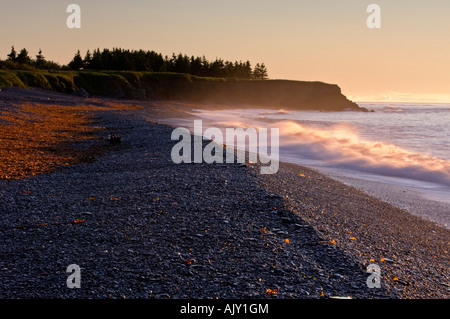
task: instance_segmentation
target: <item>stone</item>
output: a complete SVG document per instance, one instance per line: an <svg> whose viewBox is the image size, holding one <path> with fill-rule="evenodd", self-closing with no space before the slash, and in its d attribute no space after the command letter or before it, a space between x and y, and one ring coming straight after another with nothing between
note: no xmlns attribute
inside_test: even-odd
<svg viewBox="0 0 450 319"><path fill-rule="evenodd" d="M86 98L90 97L90 95L84 88L80 88L74 92L74 95L81 97Z"/></svg>

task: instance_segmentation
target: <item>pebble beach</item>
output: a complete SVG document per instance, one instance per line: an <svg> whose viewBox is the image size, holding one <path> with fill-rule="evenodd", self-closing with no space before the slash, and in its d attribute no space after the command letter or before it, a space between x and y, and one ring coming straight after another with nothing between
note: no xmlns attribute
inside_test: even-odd
<svg viewBox="0 0 450 319"><path fill-rule="evenodd" d="M41 90L1 89L0 94L0 154L6 159L0 167L0 298L6 298L179 299L183 298L204 299L323 299L335 298L372 299L448 299L450 295L449 248L450 230L311 169L299 165L280 163L279 171L272 175L261 175L258 163L202 164L174 164L170 157L171 149L176 142L171 140L172 127L159 120L172 115L159 107L152 116L156 102L119 100L93 97L85 98ZM68 289L66 268L73 263L81 267L81 288ZM367 267L374 264L380 267L379 287L369 287ZM45 123L55 109L60 116L51 119L52 126ZM121 137L120 143L110 143L111 133Z"/></svg>

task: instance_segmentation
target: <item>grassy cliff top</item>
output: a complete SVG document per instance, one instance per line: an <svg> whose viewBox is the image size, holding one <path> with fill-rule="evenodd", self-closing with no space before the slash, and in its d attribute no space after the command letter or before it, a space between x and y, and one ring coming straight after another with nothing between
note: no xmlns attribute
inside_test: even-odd
<svg viewBox="0 0 450 319"><path fill-rule="evenodd" d="M261 107L303 109L315 109L331 111L340 111L345 109L358 110L364 110L346 98L337 85L320 82L313 82L282 80L247 80L227 78L200 77L187 74L125 71L70 71L0 70L0 87L15 87L24 88L33 87L67 93L79 93L81 88L84 94L143 100L148 99L165 99L231 105L240 105L250 107Z"/></svg>

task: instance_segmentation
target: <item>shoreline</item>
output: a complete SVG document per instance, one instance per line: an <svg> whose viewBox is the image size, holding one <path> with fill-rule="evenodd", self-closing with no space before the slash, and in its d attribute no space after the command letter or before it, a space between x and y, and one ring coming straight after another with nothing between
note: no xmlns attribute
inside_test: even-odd
<svg viewBox="0 0 450 319"><path fill-rule="evenodd" d="M375 197L396 207L406 210L410 213L429 221L436 223L445 228L450 229L450 203L436 200L432 198L427 198L426 194L412 187L402 186L356 178L337 173L333 173L329 171L323 171L324 174L347 185L355 187L371 196Z"/></svg>
<svg viewBox="0 0 450 319"><path fill-rule="evenodd" d="M99 109L91 112L96 125L105 128L96 133L100 138L89 142L103 150L94 161L59 167L52 172L16 180L0 180L0 196L4 213L0 217L1 260L0 265L0 297L5 298L216 298L245 298L318 299L339 296L359 299L384 298L449 298L448 248L449 230L419 218L308 168L283 162L276 175L259 175L258 165L240 164L174 164L170 159L170 126L158 124L159 118L146 113L153 103L148 101L142 110ZM81 264L82 272L82 289L72 290L65 287L67 266L73 263ZM366 284L366 267L373 262L381 267L381 289L369 289ZM76 104L84 101L100 106L107 99L84 99L48 93L50 99L66 99ZM117 133L122 136L122 144L108 145L108 133ZM24 100L32 102L36 91L21 91ZM114 102L130 105L130 101L118 100Z"/></svg>
<svg viewBox="0 0 450 319"><path fill-rule="evenodd" d="M290 163L280 163L280 176L276 177L268 175L262 177L264 187L281 195L286 199L288 207L298 215L304 217L307 222L338 245L364 265L374 263L380 265L383 273L390 278L390 288L399 289L398 280L404 284L403 288L408 289L412 285L420 285L413 273L419 272L421 267L428 268L421 263L428 258L428 262L437 256L435 251L441 251L440 254L448 254L448 242L450 234L449 230L441 225L379 199L351 185L346 185L335 179L313 169ZM406 293L402 298L424 298L419 295L410 295ZM440 271L447 279L445 261ZM440 239L433 243L435 234ZM403 272L401 268L408 269L411 272ZM321 191L312 193L311 188ZM299 172L309 178L300 177ZM320 186L311 184L319 182Z"/></svg>
<svg viewBox="0 0 450 319"><path fill-rule="evenodd" d="M312 169L345 184L352 186L366 192L368 196L373 196L381 200L389 203L401 209L406 209L412 214L436 223L450 230L450 203L439 201L432 198L428 198L424 193L411 187L396 185L386 182L373 181L366 178L360 178L342 172L337 169L328 169L302 164L298 161L288 159L284 159L283 162L294 164ZM156 101L153 106L146 109L157 120L161 123L175 127L179 126L183 126L183 121L188 121L192 122L196 118L195 113L188 113L195 109L211 109L215 108L226 109L226 107L221 105L213 105L215 106L178 102Z"/></svg>

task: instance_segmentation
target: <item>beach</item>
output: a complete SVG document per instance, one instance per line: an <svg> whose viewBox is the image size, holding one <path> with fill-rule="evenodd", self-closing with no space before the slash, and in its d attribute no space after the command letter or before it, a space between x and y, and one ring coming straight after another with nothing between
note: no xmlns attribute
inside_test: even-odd
<svg viewBox="0 0 450 319"><path fill-rule="evenodd" d="M420 217L357 188L342 183L316 171L299 165L282 163L277 174L261 176L258 163L200 164L174 164L170 156L172 147L170 118L179 117L186 111L186 104L163 101L135 101L101 98L85 98L40 90L7 89L0 92L0 116L7 114L11 120L15 112L32 115L23 123L1 121L0 126L25 127L40 115L43 124L53 107L64 116L53 123L71 121L71 130L62 135L60 125L48 126L51 135L35 136L32 129L13 131L12 141L34 140L20 147L22 157L40 165L2 166L0 185L0 298L154 298L158 299L203 298L239 299L244 298L316 299L324 298L383 299L409 298L446 299L450 296L449 249L450 229ZM81 289L67 288L67 266L77 264L81 269ZM379 288L367 286L367 267L374 264L380 267ZM110 133L121 137L121 143L110 144ZM36 149L43 152L36 160ZM37 114L39 107L48 111Z"/></svg>

